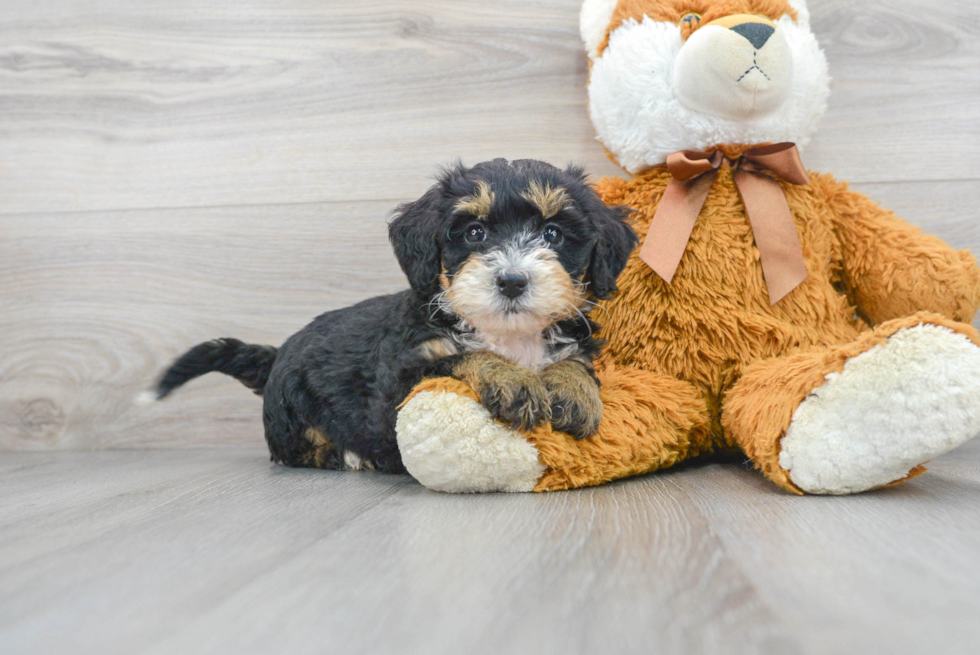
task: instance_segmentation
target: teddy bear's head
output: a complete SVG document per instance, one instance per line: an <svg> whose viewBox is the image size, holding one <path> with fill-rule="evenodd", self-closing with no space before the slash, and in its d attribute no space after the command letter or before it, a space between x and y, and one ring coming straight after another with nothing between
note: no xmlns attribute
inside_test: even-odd
<svg viewBox="0 0 980 655"><path fill-rule="evenodd" d="M826 60L810 28L806 0L585 0L581 15L581 31L591 64L589 86L590 114L600 140L623 168L632 174L665 162L668 155L684 148L701 150L727 144L750 145L788 141L806 145L825 107L830 88Z"/></svg>

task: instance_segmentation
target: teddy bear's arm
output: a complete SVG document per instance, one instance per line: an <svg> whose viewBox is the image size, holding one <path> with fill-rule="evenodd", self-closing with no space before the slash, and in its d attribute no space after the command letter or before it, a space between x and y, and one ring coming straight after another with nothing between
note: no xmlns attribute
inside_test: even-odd
<svg viewBox="0 0 980 655"><path fill-rule="evenodd" d="M980 305L980 270L973 255L967 250L957 251L937 237L928 234L900 219L865 196L849 189L846 183L837 182L830 176L813 176L813 183L819 186L828 204L834 228L839 240L845 285L852 301L863 315L875 325L920 311L933 311L958 321L970 322Z"/></svg>

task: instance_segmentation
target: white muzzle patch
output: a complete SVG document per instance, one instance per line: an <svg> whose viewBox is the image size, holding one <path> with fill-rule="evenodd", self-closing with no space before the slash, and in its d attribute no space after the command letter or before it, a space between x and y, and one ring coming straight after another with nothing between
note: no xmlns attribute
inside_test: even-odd
<svg viewBox="0 0 980 655"><path fill-rule="evenodd" d="M788 98L793 76L793 59L791 51L782 31L752 22L749 27L772 32L763 42L753 34L754 41L734 29L715 25L708 25L694 32L678 53L674 68L673 85L675 96L688 108L709 114L735 120L743 120L770 113L778 109Z"/></svg>

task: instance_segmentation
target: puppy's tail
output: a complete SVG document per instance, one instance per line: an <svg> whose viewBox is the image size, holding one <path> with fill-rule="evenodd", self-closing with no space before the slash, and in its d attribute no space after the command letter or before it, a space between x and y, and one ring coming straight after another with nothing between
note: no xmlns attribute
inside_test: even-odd
<svg viewBox="0 0 980 655"><path fill-rule="evenodd" d="M277 355L277 349L271 346L247 344L233 338L223 338L199 344L175 361L162 377L152 393L156 400L163 399L175 389L193 379L210 372L219 372L234 377L257 394L261 395Z"/></svg>

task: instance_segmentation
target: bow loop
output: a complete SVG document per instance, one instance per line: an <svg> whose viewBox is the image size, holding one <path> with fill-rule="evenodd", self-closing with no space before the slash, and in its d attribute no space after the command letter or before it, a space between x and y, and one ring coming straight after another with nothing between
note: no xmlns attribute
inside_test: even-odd
<svg viewBox="0 0 980 655"><path fill-rule="evenodd" d="M669 172L674 179L685 181L713 170L717 170L725 159L724 155L720 150L712 153L688 150L674 153L668 156L666 164Z"/></svg>
<svg viewBox="0 0 980 655"><path fill-rule="evenodd" d="M780 178L795 185L805 185L809 183L809 176L801 161L797 147L791 143L781 143L757 148L747 151L733 164L733 168L753 173L760 174L768 171Z"/></svg>
<svg viewBox="0 0 980 655"><path fill-rule="evenodd" d="M782 189L770 173L792 184L804 185L809 183L809 177L801 161L795 143L780 143L748 150L735 160L728 159L721 150L706 152L686 150L671 154L667 160L667 168L672 176L655 214L640 253L640 258L669 284L672 280L719 168L727 161L732 168L734 181L744 202L759 252L772 306L806 279L807 273L793 218Z"/></svg>

